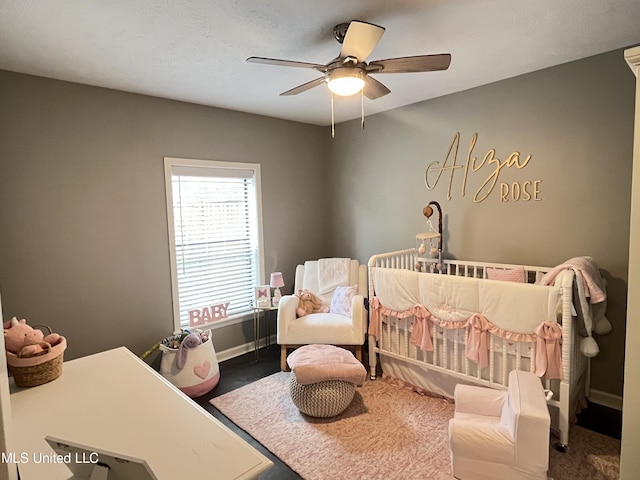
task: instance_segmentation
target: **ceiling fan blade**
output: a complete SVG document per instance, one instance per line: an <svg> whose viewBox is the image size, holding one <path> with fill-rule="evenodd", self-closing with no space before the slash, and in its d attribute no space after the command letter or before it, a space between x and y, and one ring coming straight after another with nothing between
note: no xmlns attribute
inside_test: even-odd
<svg viewBox="0 0 640 480"><path fill-rule="evenodd" d="M451 54L438 54L436 55L429 55L402 57L372 61L367 67L368 72L379 74L386 73L407 73L445 70L449 67L451 60Z"/></svg>
<svg viewBox="0 0 640 480"><path fill-rule="evenodd" d="M283 96L287 96L294 95L301 93L321 84L325 82L325 77L320 77L311 81L298 86L294 88L284 92L279 95Z"/></svg>
<svg viewBox="0 0 640 480"><path fill-rule="evenodd" d="M384 28L373 24L359 21L351 21L341 47L340 57L344 58L349 57L356 57L359 62L363 62L369 56L380 40L385 31Z"/></svg>
<svg viewBox="0 0 640 480"><path fill-rule="evenodd" d="M245 60L250 63L268 64L273 65L293 67L306 68L311 68L318 69L321 71L326 71L326 66L322 65L304 62L293 61L277 59L261 57L250 57Z"/></svg>
<svg viewBox="0 0 640 480"><path fill-rule="evenodd" d="M371 100L376 99L390 93L390 90L384 85L375 79L367 75L365 78L365 85L363 91L364 95Z"/></svg>

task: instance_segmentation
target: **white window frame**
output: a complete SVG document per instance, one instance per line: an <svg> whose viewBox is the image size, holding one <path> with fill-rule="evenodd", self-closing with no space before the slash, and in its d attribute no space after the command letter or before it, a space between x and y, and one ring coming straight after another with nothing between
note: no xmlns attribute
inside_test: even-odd
<svg viewBox="0 0 640 480"><path fill-rule="evenodd" d="M255 184L256 217L258 230L257 235L257 252L255 286L264 285L264 256L262 210L261 177L260 164L236 162L165 157L164 160L166 200L167 204L167 216L171 281L174 327L176 332L183 328L180 318L180 310L178 280L178 270L174 216L172 177L175 170L200 169L222 169L228 174L234 171L252 171ZM250 308L219 320L197 326L200 328L209 328L214 329L240 323L252 317L254 311Z"/></svg>

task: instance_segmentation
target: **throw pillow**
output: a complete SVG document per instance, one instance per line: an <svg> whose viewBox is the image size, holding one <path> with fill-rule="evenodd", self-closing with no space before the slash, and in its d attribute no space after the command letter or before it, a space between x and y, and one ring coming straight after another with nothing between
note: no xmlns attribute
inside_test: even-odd
<svg viewBox="0 0 640 480"><path fill-rule="evenodd" d="M331 300L330 311L331 313L335 313L351 317L351 305L353 297L358 294L357 284L353 286L343 287L336 287Z"/></svg>
<svg viewBox="0 0 640 480"><path fill-rule="evenodd" d="M526 274L524 268L506 269L490 268L486 268L487 278L491 280L498 280L514 282L521 283L526 283Z"/></svg>

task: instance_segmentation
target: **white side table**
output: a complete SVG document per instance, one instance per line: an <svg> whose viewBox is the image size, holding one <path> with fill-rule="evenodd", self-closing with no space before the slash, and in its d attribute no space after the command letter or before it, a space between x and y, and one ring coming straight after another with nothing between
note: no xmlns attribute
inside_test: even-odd
<svg viewBox="0 0 640 480"><path fill-rule="evenodd" d="M259 329L260 317L262 314L265 316L266 326L266 345L269 346L270 344L270 328L268 316L269 312L276 311L277 313L278 307L270 305L267 306L255 306L255 305L251 308L253 309L254 323L254 350L256 363L259 358Z"/></svg>

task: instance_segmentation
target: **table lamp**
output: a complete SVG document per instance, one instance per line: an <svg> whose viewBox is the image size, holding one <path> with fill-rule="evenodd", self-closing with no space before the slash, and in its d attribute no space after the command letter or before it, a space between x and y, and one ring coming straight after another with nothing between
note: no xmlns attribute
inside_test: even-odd
<svg viewBox="0 0 640 480"><path fill-rule="evenodd" d="M284 286L283 276L281 272L272 272L270 278L270 287L275 288L274 294L272 299L272 303L274 307L278 306L279 302L281 298L281 293L279 288Z"/></svg>

